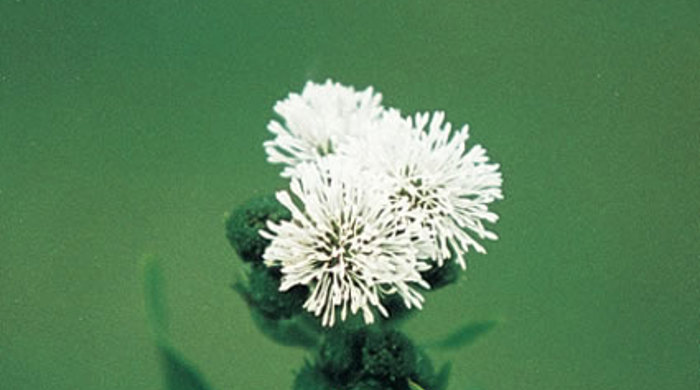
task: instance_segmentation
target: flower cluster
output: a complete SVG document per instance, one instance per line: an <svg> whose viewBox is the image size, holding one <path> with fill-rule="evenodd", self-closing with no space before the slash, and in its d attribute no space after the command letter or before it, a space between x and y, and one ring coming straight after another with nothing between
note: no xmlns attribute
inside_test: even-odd
<svg viewBox="0 0 700 390"><path fill-rule="evenodd" d="M333 326L338 316L344 321L349 313L361 312L366 323L373 323L376 311L384 316L390 315L383 303L388 297L398 296L407 308L421 307L423 300L419 288L430 289L426 276L453 261L466 269L465 254L472 250L482 253L486 250L477 240L498 238L484 226L484 222L495 223L499 217L487 208L494 201L503 197L501 189L502 179L498 164L490 163L483 146L467 147L468 126L454 130L442 111L404 116L397 109L381 106L381 96L370 88L360 91L330 81L323 84L307 83L301 94L292 93L274 106L282 121L271 121L268 128L275 137L264 144L269 162L283 164L282 176L290 180L290 190L277 192L277 200L292 214L289 219L267 221L267 226L258 233L269 243L261 257L266 265L280 270L281 278L279 290L283 292L301 286L310 289L303 308L322 319L322 325Z"/></svg>

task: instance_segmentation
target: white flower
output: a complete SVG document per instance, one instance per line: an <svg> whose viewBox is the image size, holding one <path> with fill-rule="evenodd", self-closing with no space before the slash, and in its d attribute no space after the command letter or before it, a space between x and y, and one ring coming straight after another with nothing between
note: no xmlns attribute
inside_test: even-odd
<svg viewBox="0 0 700 390"><path fill-rule="evenodd" d="M275 138L264 143L264 148L268 156L267 160L272 163L281 163L287 165L281 174L285 177L292 177L295 166L303 162L313 162L326 155L332 154L339 143L349 136L364 132L366 128L379 118L384 108L380 105L381 96L370 87L363 91L356 91L352 88L327 80L324 85L307 82L301 94L292 93L284 100L277 102L274 109L284 120L284 124L274 120L268 124L268 130L274 134Z"/></svg>
<svg viewBox="0 0 700 390"><path fill-rule="evenodd" d="M407 307L422 307L423 298L412 286L417 285L430 288L418 272L430 269L429 265L417 260L417 249L413 242L421 240L418 227L396 217L406 205L400 202L388 203L388 195L375 180L368 179L365 172L361 172L346 160L336 156L320 159L317 164L305 163L298 165L290 186L294 199L285 191L277 192L277 198L292 214L292 220L278 223L267 222L269 231L262 230L260 234L272 241L263 254L266 266L281 266L282 277L280 290L284 291L298 285L310 287L310 295L303 307L321 317L324 326L334 326L337 309L344 321L349 311L354 314L361 310L366 324L374 321L372 306L385 316L389 316L387 310L382 306L381 297L391 294L399 294Z"/></svg>
<svg viewBox="0 0 700 390"><path fill-rule="evenodd" d="M478 144L467 151L468 126L452 132L450 122L444 122L444 112L436 112L430 117L429 113L415 115L415 121L401 118L398 111L388 111L383 118L383 124L376 132L352 139L341 149L342 153L352 157L368 169L383 173L386 184L392 187L392 200L409 202L408 218L419 221L432 240L432 245L421 249L422 255L434 259L441 267L453 255L462 268L466 268L464 254L472 248L481 253L485 253L484 247L472 237L495 240L498 236L484 227L483 220L494 224L499 217L488 209L488 205L497 199L503 199L501 188L502 179L498 164L489 163L485 149Z"/></svg>

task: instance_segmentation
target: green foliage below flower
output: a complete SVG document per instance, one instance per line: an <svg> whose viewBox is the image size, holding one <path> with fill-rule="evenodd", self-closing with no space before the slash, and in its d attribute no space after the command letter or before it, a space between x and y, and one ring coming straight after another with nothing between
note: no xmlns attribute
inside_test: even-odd
<svg viewBox="0 0 700 390"><path fill-rule="evenodd" d="M376 379L372 378L367 378L357 383L351 387L350 386L350 390L391 390L392 388L387 386L387 385Z"/></svg>
<svg viewBox="0 0 700 390"><path fill-rule="evenodd" d="M323 372L316 367L307 362L296 377L293 386L293 390L338 390L324 374Z"/></svg>
<svg viewBox="0 0 700 390"><path fill-rule="evenodd" d="M165 376L166 390L209 390L211 389L197 369L186 361L180 354L171 347L163 345L160 345L158 349L161 355Z"/></svg>
<svg viewBox="0 0 700 390"><path fill-rule="evenodd" d="M197 368L186 360L171 343L168 330L168 315L163 292L163 282L162 272L158 263L151 255L144 258L145 294L146 308L159 355L161 359L165 378L165 389L170 390L210 390L211 388Z"/></svg>
<svg viewBox="0 0 700 390"><path fill-rule="evenodd" d="M323 380L332 384L336 390L411 390L415 389L430 390L441 390L440 384L441 380L434 370L431 362L425 352L416 348L408 337L393 328L347 324L329 330L325 333L313 369L317 371L311 375L309 365L298 375L317 378L323 376ZM309 378L298 378L296 383L310 383Z"/></svg>
<svg viewBox="0 0 700 390"><path fill-rule="evenodd" d="M391 382L395 382L401 379L405 380L413 373L416 367L416 350L412 343L406 336L394 329L388 330L372 331L368 332L365 343L362 349L362 362L363 370L370 376Z"/></svg>
<svg viewBox="0 0 700 390"><path fill-rule="evenodd" d="M288 318L295 314L303 311L303 304L308 294L308 289L305 287L297 286L285 292L279 291L280 281L279 271L268 267L260 263L252 264L249 280L249 298L252 304L266 317L270 319L277 319Z"/></svg>
<svg viewBox="0 0 700 390"><path fill-rule="evenodd" d="M417 349L416 354L416 366L414 371L411 375L411 380L422 388L431 390L435 389L436 379L436 375L434 367L428 356L423 349Z"/></svg>
<svg viewBox="0 0 700 390"><path fill-rule="evenodd" d="M263 253L270 241L260 236L259 230L264 229L268 220L276 222L283 220L287 220L291 218L290 212L276 200L274 194L251 199L239 207L233 210L226 221L226 235L230 243L243 261L252 262L261 262Z"/></svg>
<svg viewBox="0 0 700 390"><path fill-rule="evenodd" d="M356 330L351 330L346 327L337 327L330 330L325 335L321 347L319 351L318 360L319 367L331 378L338 383L347 383L357 376L361 369L362 349L364 345L366 336L366 332L360 329Z"/></svg>

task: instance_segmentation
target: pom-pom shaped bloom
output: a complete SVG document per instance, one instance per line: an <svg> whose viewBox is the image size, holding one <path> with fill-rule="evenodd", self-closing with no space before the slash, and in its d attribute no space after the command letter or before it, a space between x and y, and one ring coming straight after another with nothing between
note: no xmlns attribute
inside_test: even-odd
<svg viewBox="0 0 700 390"><path fill-rule="evenodd" d="M342 154L350 156L369 170L377 172L382 176L381 181L391 188L391 199L396 202L403 202L409 205L408 218L418 221L432 239L432 245L421 248L422 255L432 258L441 266L454 255L455 261L466 269L464 254L471 248L484 254L485 248L471 236L468 231L482 239L497 239L497 235L484 228L483 221L494 223L499 217L488 209L488 204L502 197L501 187L502 179L498 164L490 163L484 148L478 144L467 150L466 145L469 135L467 125L453 132L449 122L444 122L444 112L417 114L414 119L403 119L397 111L389 111L382 117L382 124L376 132L351 139L341 149Z"/></svg>
<svg viewBox="0 0 700 390"><path fill-rule="evenodd" d="M301 94L291 93L286 99L276 103L274 110L283 119L283 123L274 120L269 123L268 130L275 135L274 139L265 142L264 146L269 162L286 164L281 176L288 177L293 175L294 167L303 162L315 162L321 157L331 154L346 137L365 132L382 115L381 96L370 87L363 91L356 91L352 88L328 80L323 84L316 84L308 81Z"/></svg>
<svg viewBox="0 0 700 390"><path fill-rule="evenodd" d="M373 307L386 317L388 313L381 302L381 296L399 294L407 307L422 307L423 298L412 286L417 284L429 288L419 274L430 266L418 260L415 242L422 240L417 224L396 217L403 213L406 206L404 202L389 203L387 194L378 182L340 157L328 157L315 164L307 163L297 166L295 176L291 179L290 189L296 200L286 191L277 192L278 199L292 214L292 221L268 222L268 231L262 230L261 234L272 241L263 255L266 266L281 266L282 278L280 290L285 291L297 285L308 286L312 293L303 305L307 310L322 318L322 325L333 326L337 309L344 321L349 311L354 314L361 310L366 324L374 321Z"/></svg>

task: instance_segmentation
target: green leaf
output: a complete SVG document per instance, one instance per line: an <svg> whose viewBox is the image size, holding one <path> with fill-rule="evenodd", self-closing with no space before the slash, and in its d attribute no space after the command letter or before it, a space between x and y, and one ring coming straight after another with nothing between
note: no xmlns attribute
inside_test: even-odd
<svg viewBox="0 0 700 390"><path fill-rule="evenodd" d="M199 372L191 365L173 348L166 345L159 345L159 351L163 361L163 365L165 373L166 390L209 390L211 389Z"/></svg>
<svg viewBox="0 0 700 390"><path fill-rule="evenodd" d="M413 381L409 378L408 381L408 385L410 390L425 390L425 389L415 382Z"/></svg>
<svg viewBox="0 0 700 390"><path fill-rule="evenodd" d="M231 286L244 300L248 304L254 324L265 335L272 340L278 343L286 346L299 347L310 349L316 347L318 343L318 331L305 321L305 315L299 315L290 318L274 319L268 318L253 302L247 285L243 282L237 281Z"/></svg>
<svg viewBox="0 0 700 390"><path fill-rule="evenodd" d="M451 371L452 365L451 363L446 363L441 369L435 378L433 388L434 386L434 390L446 390L448 385L449 379L449 375Z"/></svg>
<svg viewBox="0 0 700 390"><path fill-rule="evenodd" d="M269 319L253 306L250 306L252 318L255 324L261 332L271 339L282 345L296 347L301 347L309 349L316 347L318 343L318 336L306 326L298 320L298 316L287 319Z"/></svg>
<svg viewBox="0 0 700 390"><path fill-rule="evenodd" d="M145 282L145 301L146 309L150 325L154 334L157 339L167 338L168 330L168 315L162 291L163 289L163 279L161 270L157 262L152 255L148 255L143 258Z"/></svg>
<svg viewBox="0 0 700 390"><path fill-rule="evenodd" d="M166 388L168 390L211 390L201 374L171 345L168 334L168 321L167 308L163 294L163 287L164 283L160 266L153 256L148 256L143 258L145 283L145 303L149 321L156 340L156 345L163 364Z"/></svg>
<svg viewBox="0 0 700 390"><path fill-rule="evenodd" d="M231 288L242 297L244 301L249 305L251 305L252 301L249 293L249 289L245 283L237 280L237 281L232 284L231 283Z"/></svg>
<svg viewBox="0 0 700 390"><path fill-rule="evenodd" d="M481 336L493 329L497 323L496 321L486 321L482 322L475 322L466 325L442 339L426 345L429 347L444 349L455 349L463 347L472 343Z"/></svg>

